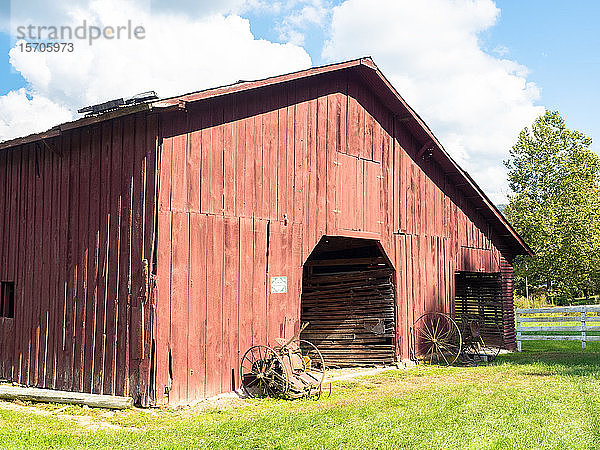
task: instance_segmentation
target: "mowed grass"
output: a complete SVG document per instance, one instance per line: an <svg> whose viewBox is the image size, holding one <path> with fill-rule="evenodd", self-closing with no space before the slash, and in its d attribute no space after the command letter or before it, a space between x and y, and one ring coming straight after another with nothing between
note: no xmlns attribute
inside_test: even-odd
<svg viewBox="0 0 600 450"><path fill-rule="evenodd" d="M191 448L521 448L600 448L600 345L589 342L587 351L582 351L579 342L524 342L523 352L499 356L494 365L474 367L420 367L409 370L394 370L374 376L336 383L330 398L318 401L252 400L245 406L200 412L189 409L174 411L126 411L109 414L100 410L89 410L72 406L61 412L74 416L87 416L127 428L114 430L92 430L71 419L0 409L0 448L36 447ZM42 405L47 409L59 408L55 405Z"/></svg>

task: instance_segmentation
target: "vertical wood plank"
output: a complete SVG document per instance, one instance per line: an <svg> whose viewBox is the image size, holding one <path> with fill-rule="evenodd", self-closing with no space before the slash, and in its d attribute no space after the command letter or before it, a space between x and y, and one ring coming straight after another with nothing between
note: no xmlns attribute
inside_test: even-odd
<svg viewBox="0 0 600 450"><path fill-rule="evenodd" d="M4 151L0 153L0 211L2 215L0 217L0 239L0 276L5 277L7 248L8 244L7 233L8 226L7 225L10 215L5 212L8 210L7 194L10 190L10 170L9 163L10 161L9 152Z"/></svg>
<svg viewBox="0 0 600 450"><path fill-rule="evenodd" d="M17 207L15 214L14 212L15 228L13 238L16 236L16 240L14 244L13 270L12 279L15 283L14 302L13 308L14 320L4 322L4 336L5 348L1 350L5 358L5 364L4 377L7 379L13 379L18 378L19 370L19 356L21 343L16 340L20 326L19 319L20 321L19 311L21 304L20 299L22 290L21 286L23 258L23 244L17 245L15 243L20 243L26 238L23 227L25 223L20 219L26 214L26 209L24 191L27 187L25 178L26 174L26 162L23 147L21 147L18 153L18 157L17 161L18 167L16 184L14 189Z"/></svg>
<svg viewBox="0 0 600 450"><path fill-rule="evenodd" d="M54 388L61 389L66 389L70 364L66 365L66 335L65 331L68 327L67 310L68 272L67 250L68 246L67 239L67 232L69 225L68 216L69 206L68 202L69 188L69 167L71 163L70 140L68 136L63 135L57 142L60 147L60 154L58 172L57 200L58 208L55 212L56 216L57 238L56 268L56 276L55 285L57 301L57 315L54 348L55 346L55 356L54 360L55 372L53 383ZM20 263L24 265L24 260Z"/></svg>
<svg viewBox="0 0 600 450"><path fill-rule="evenodd" d="M201 145L202 151L201 155L200 182L201 197L200 204L202 212L211 212L212 167L212 157L211 153L212 143L212 133L210 128L212 113L212 103L206 102L197 113L199 117L201 132Z"/></svg>
<svg viewBox="0 0 600 450"><path fill-rule="evenodd" d="M241 355L253 344L253 329L254 305L252 288L253 284L254 252L254 235L252 219L246 218L240 218L240 240L239 263L239 346Z"/></svg>
<svg viewBox="0 0 600 450"><path fill-rule="evenodd" d="M90 173L90 207L88 227L88 241L89 257L87 271L87 299L85 317L84 379L83 389L87 392L94 392L93 377L95 358L95 334L97 306L98 300L99 238L100 220L99 213L101 181L98 176L101 169L101 129L99 125L92 127L90 144L91 162L89 167Z"/></svg>
<svg viewBox="0 0 600 450"><path fill-rule="evenodd" d="M221 370L223 374L221 389L224 392L237 389L239 376L238 369L239 363L238 334L238 313L239 291L239 254L240 250L239 219L226 216L224 220L224 270L223 297L223 362Z"/></svg>
<svg viewBox="0 0 600 450"><path fill-rule="evenodd" d="M72 214L71 218L73 226L73 278L74 282L73 291L74 302L72 337L72 376L69 388L80 392L83 388L83 357L85 322L85 312L87 297L87 283L86 279L88 256L88 246L87 237L89 210L89 172L90 154L89 150L90 134L89 129L73 130L72 145L73 156L76 163L71 172L71 176L76 187L71 193L70 202L77 202L76 215Z"/></svg>
<svg viewBox="0 0 600 450"><path fill-rule="evenodd" d="M62 183L60 179L60 171L61 159L59 155L53 152L50 159L51 168L50 171L50 195L52 207L48 218L49 234L51 242L49 246L49 261L50 269L48 285L49 310L48 315L47 365L45 385L50 388L55 388L56 376L57 339L58 327L62 311L62 307L58 292L59 259L58 255L59 249L59 241L58 220L60 212L59 195L59 188ZM60 147L60 143L56 142L54 144Z"/></svg>
<svg viewBox="0 0 600 450"><path fill-rule="evenodd" d="M277 90L276 100L277 110L277 146L276 150L277 158L277 181L276 185L277 205L277 211L276 220L284 220L289 217L290 204L288 186L289 171L294 169L288 166L287 161L288 154L287 129L288 120L287 91L283 88Z"/></svg>
<svg viewBox="0 0 600 450"><path fill-rule="evenodd" d="M381 213L381 198L384 193L382 190L382 168L380 163L368 161L363 161L364 171L364 185L365 205L364 212L365 222L364 229L370 232L381 233L382 229L383 217Z"/></svg>
<svg viewBox="0 0 600 450"><path fill-rule="evenodd" d="M246 176L245 180L246 190L246 207L248 216L259 215L257 199L259 195L257 188L258 184L257 163L257 159L259 154L256 120L256 102L252 96L247 99L247 118L245 122L246 140Z"/></svg>
<svg viewBox="0 0 600 450"><path fill-rule="evenodd" d="M286 87L287 102L286 115L286 169L287 173L286 206L286 211L287 217L291 222L296 221L295 200L296 160L296 143L295 134L296 106L295 102L296 94L295 85L293 83Z"/></svg>
<svg viewBox="0 0 600 450"><path fill-rule="evenodd" d="M386 138L390 136L387 130L389 130L389 120L388 111L381 104L377 98L373 97L372 96L373 116L371 116L372 125L373 155L372 160L382 162L383 154L383 149L385 145Z"/></svg>
<svg viewBox="0 0 600 450"><path fill-rule="evenodd" d="M308 103L304 101L308 94L305 86L298 85L296 88L296 99L300 98L300 103L296 103L294 128L295 152L294 195L294 220L301 223L305 222L304 208L308 205L305 205L305 191L307 188L306 184L308 176L306 164L307 158L307 129Z"/></svg>
<svg viewBox="0 0 600 450"><path fill-rule="evenodd" d="M326 233L333 234L337 226L336 219L338 214L337 207L338 203L336 197L337 192L338 170L338 162L337 155L340 150L341 128L341 102L342 94L338 92L339 86L335 81L331 80L326 87L333 92L327 97L327 119L326 142L326 154L327 154L325 171L326 207Z"/></svg>
<svg viewBox="0 0 600 450"><path fill-rule="evenodd" d="M187 128L187 117L182 114L177 115L174 119L174 128L179 134L173 137L172 170L173 176L171 182L171 207L172 211L185 211L188 203L188 190L187 183L188 177L186 172L187 168L188 135L185 131Z"/></svg>
<svg viewBox="0 0 600 450"><path fill-rule="evenodd" d="M109 255L111 243L109 238L110 220L111 176L112 122L102 122L101 137L100 158L101 164L99 169L100 181L99 225L98 288L98 299L95 313L96 317L93 377L93 392L102 393L104 388L105 374L104 369L106 346L106 313L108 305Z"/></svg>
<svg viewBox="0 0 600 450"><path fill-rule="evenodd" d="M223 162L224 160L224 129L223 120L224 108L222 99L216 99L211 110L211 127L212 138L210 153L212 158L211 163L211 177L210 200L210 212L217 214L223 214L224 172Z"/></svg>
<svg viewBox="0 0 600 450"><path fill-rule="evenodd" d="M145 115L136 115L134 119L134 152L131 215L130 288L129 332L129 394L141 402L145 397L145 383L140 377L144 348L144 339L143 304L147 290L143 259L144 245L144 197L146 190L146 171L145 162L147 143L147 121ZM178 161L178 178L184 178L177 184L172 184L173 194L173 202L185 206L186 200L186 191L180 192L175 190L181 188L185 189L185 159L187 148L187 134L183 134L176 139L184 142L178 145L184 146L182 150L177 149ZM179 119L177 124L186 123L185 117ZM175 148L173 158L175 162Z"/></svg>
<svg viewBox="0 0 600 450"><path fill-rule="evenodd" d="M14 348L15 352L13 359L14 365L12 379L22 383L27 376L29 341L28 337L30 303L31 299L28 295L31 274L27 271L28 256L31 246L31 224L30 195L32 178L30 169L31 165L30 145L21 147L22 155L22 175L20 192L22 205L20 216L20 230L19 261L19 273L16 281L15 308ZM6 178L1 155L0 158L0 176L2 180L0 184L0 211L4 211L4 191ZM0 239L4 240L3 232L0 232ZM0 260L2 260L1 253L0 249ZM4 222L0 218L0 223Z"/></svg>
<svg viewBox="0 0 600 450"><path fill-rule="evenodd" d="M395 250L396 282L396 287L395 291L396 299L396 345L400 352L400 358L407 358L406 352L407 346L403 345L405 338L404 334L407 323L406 310L406 284L405 253L406 251L404 235L396 235L394 240Z"/></svg>
<svg viewBox="0 0 600 450"><path fill-rule="evenodd" d="M37 312L38 351L37 356L37 374L36 385L40 387L45 387L47 327L48 295L47 283L48 275L48 240L43 238L39 244L39 251L38 256L41 262L38 266L40 271L37 280L37 286L40 297L40 301L36 308ZM39 219L39 226L35 228L41 231L43 237L48 231L48 227L46 219L50 210L49 197L50 176L48 172L48 156L41 147L38 153L39 163L40 181L38 185L39 202L35 201L41 212ZM10 269L10 263L7 268ZM11 205L11 210L14 210Z"/></svg>
<svg viewBox="0 0 600 450"><path fill-rule="evenodd" d="M236 160L235 183L235 212L237 216L249 216L248 206L249 202L247 191L247 178L246 173L247 167L246 136L246 121L244 117L247 109L247 105L245 100L236 97L234 102L237 113L237 119L235 123L235 138Z"/></svg>
<svg viewBox="0 0 600 450"><path fill-rule="evenodd" d="M157 292L155 282L156 278L157 210L157 159L159 140L159 127L158 114L148 114L146 128L146 147L142 154L144 158L143 162L144 166L145 187L143 206L143 259L147 261L148 272L147 277L148 286L143 286L147 296L143 309L143 343L144 349L143 362L140 368L140 380L142 392L141 403L145 406L156 401L157 396L155 382L156 365L154 352L156 340L155 313Z"/></svg>
<svg viewBox="0 0 600 450"><path fill-rule="evenodd" d="M230 96L224 100L223 128L223 168L224 172L223 179L223 207L225 215L234 215L236 210L236 192L235 185L237 170L237 151L235 143L236 137L236 129L234 119L235 106L234 97Z"/></svg>
<svg viewBox="0 0 600 450"><path fill-rule="evenodd" d="M170 356L170 341L171 319L170 303L171 295L171 237L172 217L169 211L158 211L158 234L157 269L156 340L156 385L158 402L164 401L165 389L170 387L170 370L172 366ZM117 376L117 392L124 390L122 376ZM164 167L165 150L163 146L161 171Z"/></svg>
<svg viewBox="0 0 600 450"><path fill-rule="evenodd" d="M321 87L316 107L316 146L315 171L316 182L314 187L315 191L315 210L316 214L314 227L315 233L310 250L317 244L322 235L326 234L327 214L328 214L327 207L328 194L327 189L327 168L329 167L328 158L328 100L325 89Z"/></svg>
<svg viewBox="0 0 600 450"><path fill-rule="evenodd" d="M206 319L207 305L206 301L207 295L207 215L191 213L190 218L190 263L189 268L190 272L189 291L189 314L187 321L189 327L188 344L188 356L189 382L188 395L190 400L205 397L206 363Z"/></svg>
<svg viewBox="0 0 600 450"><path fill-rule="evenodd" d="M121 198L119 240L119 272L117 306L117 347L116 372L117 376L115 390L116 395L129 395L129 319L131 295L131 255L132 237L131 233L133 218L132 212L135 144L135 124L133 116L126 116L123 121L122 139L121 186L122 197ZM170 194L170 172L161 179L165 181L161 188ZM160 200L166 207L170 207L170 196L165 194ZM170 151L165 159L166 168L170 170L171 156ZM172 140L165 145L172 150Z"/></svg>
<svg viewBox="0 0 600 450"><path fill-rule="evenodd" d="M374 150L375 144L375 120L373 116L375 105L375 101L373 93L364 85L361 88L361 96L363 101L362 108L364 111L364 146L362 152L363 158L370 160L374 160L376 151ZM381 161L380 157L377 161Z"/></svg>
<svg viewBox="0 0 600 450"><path fill-rule="evenodd" d="M7 248L9 240L7 223L11 214L8 206L6 201L7 193L10 192L10 172L8 152L0 152L0 227L0 279L6 279L7 275L6 254L8 250ZM3 340L4 334L4 327L0 326L0 351L4 356L6 352ZM0 376L4 377L4 358L0 358Z"/></svg>
<svg viewBox="0 0 600 450"><path fill-rule="evenodd" d="M254 245L253 276L252 294L253 298L253 344L263 344L267 341L266 318L267 314L266 303L266 265L267 235L266 231L267 225L267 221L259 220L254 220Z"/></svg>
<svg viewBox="0 0 600 450"><path fill-rule="evenodd" d="M359 103L361 86L355 79L351 79L348 81L347 134L347 148L346 153L355 157L363 156L364 144L364 110Z"/></svg>
<svg viewBox="0 0 600 450"><path fill-rule="evenodd" d="M223 219L212 215L208 217L207 230L208 235L207 248L207 310L206 315L207 319L206 356L206 396L212 396L221 392L223 350L222 309L223 252Z"/></svg>
<svg viewBox="0 0 600 450"><path fill-rule="evenodd" d="M111 395L115 395L116 381L117 340L119 284L120 276L119 257L121 250L120 236L122 204L121 176L122 168L122 156L121 151L122 147L123 123L120 119L113 123L111 142L112 150L110 164L111 187L110 194L110 218L108 264L108 280L106 310L106 339L103 393Z"/></svg>
<svg viewBox="0 0 600 450"><path fill-rule="evenodd" d="M268 95L268 99L265 104L266 112L262 115L264 116L263 141L263 170L265 183L264 188L264 197L265 213L264 217L274 220L278 220L277 211L277 169L278 133L278 110L275 95L275 91L271 91Z"/></svg>
<svg viewBox="0 0 600 450"><path fill-rule="evenodd" d="M254 213L254 217L265 218L268 216L266 200L268 197L267 185L268 181L264 179L268 172L265 166L266 156L264 146L264 114L261 113L264 107L265 99L257 93L251 97L251 110L254 116L254 157L253 161L254 167L255 204Z"/></svg>
<svg viewBox="0 0 600 450"><path fill-rule="evenodd" d="M189 214L182 212L173 212L172 219L172 228L171 249L172 255L171 278L171 340L170 349L172 357L172 370L173 378L170 393L170 401L177 402L188 400L188 323L189 311L188 307L189 295L188 289L189 283L188 279L190 247L189 242Z"/></svg>
<svg viewBox="0 0 600 450"><path fill-rule="evenodd" d="M317 172L317 131L317 119L318 107L315 87L311 86L308 90L307 113L306 156L305 163L306 170L304 203L305 203L303 224L304 223L308 226L304 229L307 231L303 240L304 254L308 255L312 249L316 242L317 199Z"/></svg>
<svg viewBox="0 0 600 450"><path fill-rule="evenodd" d="M186 210L191 211L200 212L201 185L202 149L202 140L201 115L198 110L193 110L189 115L188 143L185 174L186 178L186 187L187 193Z"/></svg>

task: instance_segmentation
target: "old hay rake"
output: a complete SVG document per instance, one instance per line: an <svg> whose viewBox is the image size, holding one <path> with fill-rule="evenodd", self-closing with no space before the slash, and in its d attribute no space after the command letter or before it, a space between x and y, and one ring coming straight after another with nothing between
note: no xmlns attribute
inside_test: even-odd
<svg viewBox="0 0 600 450"><path fill-rule="evenodd" d="M503 344L502 331L498 325L493 323L487 323L477 315L460 317L459 324L447 314L436 312L429 312L420 316L413 324L410 330L411 346L411 356L415 361L427 364L447 365L464 364L491 363L496 358Z"/></svg>
<svg viewBox="0 0 600 450"><path fill-rule="evenodd" d="M265 345L255 345L249 348L242 357L240 367L241 387L248 397L279 397L296 398L307 397L320 398L326 368L322 354L315 345L305 340L299 339L300 334L309 324L305 323L298 332L290 339L276 339L276 344L273 348Z"/></svg>

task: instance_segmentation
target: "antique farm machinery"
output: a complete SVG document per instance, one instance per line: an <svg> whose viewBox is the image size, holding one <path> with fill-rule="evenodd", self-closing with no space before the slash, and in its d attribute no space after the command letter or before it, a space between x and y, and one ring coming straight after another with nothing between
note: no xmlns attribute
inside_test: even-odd
<svg viewBox="0 0 600 450"><path fill-rule="evenodd" d="M492 323L477 315L463 316L457 318L458 322L446 314L438 312L429 312L420 316L413 324L410 331L411 343L411 351L413 360L427 364L450 365L458 363L465 364L488 363L493 361L499 353L503 344L502 331L498 324Z"/></svg>
<svg viewBox="0 0 600 450"><path fill-rule="evenodd" d="M326 367L322 354L315 345L305 340L299 339L300 334L309 324L305 323L295 335L289 339L277 338L275 346L255 345L249 348L242 357L240 367L241 387L248 397L287 397L291 398L312 397L317 398L321 396Z"/></svg>
<svg viewBox="0 0 600 450"><path fill-rule="evenodd" d="M422 315L414 322L411 328L411 348L412 358L417 361L429 364L452 365L457 361L460 355L462 347L462 339L460 330L456 323L449 315L436 312L430 312Z"/></svg>

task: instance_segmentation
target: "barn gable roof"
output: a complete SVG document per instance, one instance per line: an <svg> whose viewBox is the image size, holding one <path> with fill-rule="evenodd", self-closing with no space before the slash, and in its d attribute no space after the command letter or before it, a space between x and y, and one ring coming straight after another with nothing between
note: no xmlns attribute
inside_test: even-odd
<svg viewBox="0 0 600 450"><path fill-rule="evenodd" d="M0 150L24 144L53 138L68 130L85 126L122 116L145 111L163 111L183 109L189 104L211 98L275 85L341 71L351 71L357 74L368 87L374 91L381 100L410 131L421 145L417 157L427 152L440 165L447 177L458 185L468 199L474 203L479 213L494 225L499 234L513 254L524 254L533 255L533 252L471 177L454 161L419 115L411 108L378 68L370 57L366 57L253 81L243 81L233 84L121 108L96 116L86 117L56 126L47 131L0 143Z"/></svg>

